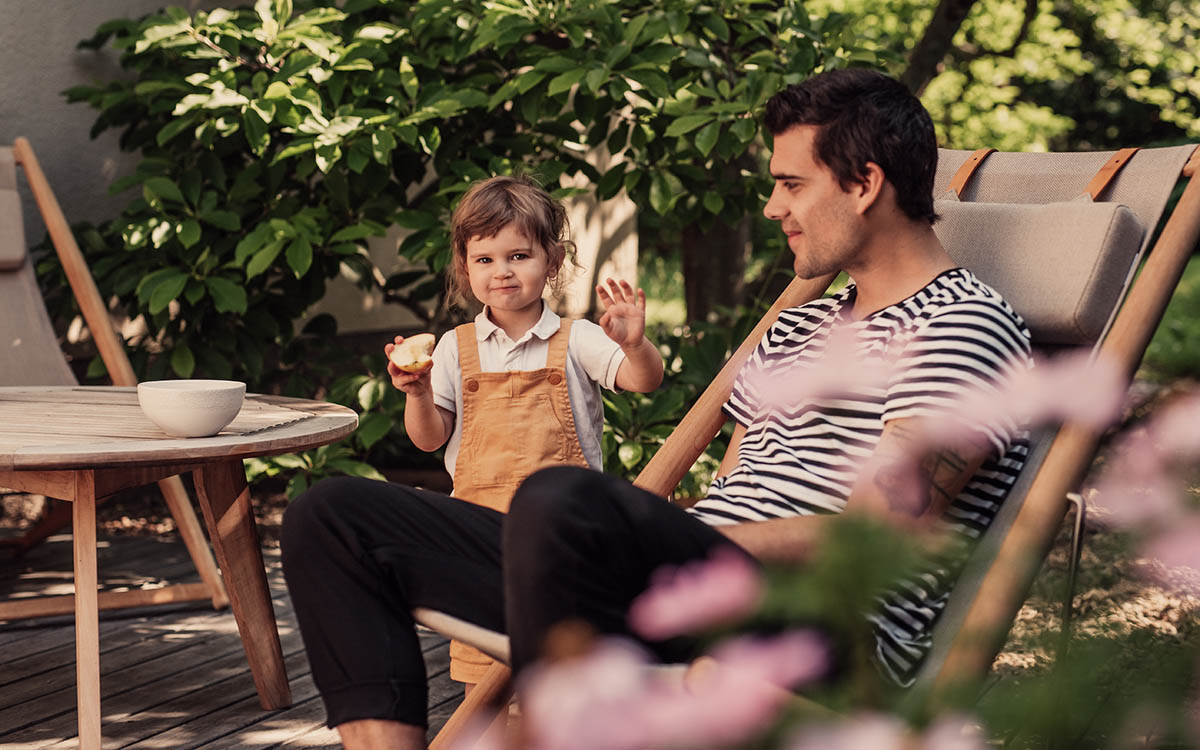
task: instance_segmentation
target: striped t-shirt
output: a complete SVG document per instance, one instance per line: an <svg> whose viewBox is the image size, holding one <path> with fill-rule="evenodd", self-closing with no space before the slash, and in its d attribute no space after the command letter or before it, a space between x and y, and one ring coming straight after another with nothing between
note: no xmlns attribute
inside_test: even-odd
<svg viewBox="0 0 1200 750"><path fill-rule="evenodd" d="M690 512L711 526L842 511L863 463L871 456L888 420L909 418L943 418L954 414L964 396L1001 391L1014 373L1031 365L1029 335L1018 314L993 290L962 268L945 271L912 296L855 321L850 317L857 291L852 283L836 295L783 311L739 374L724 411L745 428L735 469L715 482L707 495ZM869 616L875 628L877 660L885 675L900 685L910 684L930 645L930 631L958 574L958 566L942 559L880 598L878 610ZM1010 419L970 425L992 444L993 452L946 512L942 522L964 543L978 538L993 518L1023 464L1028 447L1023 434ZM852 354L861 371L841 373L822 379L812 376L824 359L833 360L834 344ZM835 391L815 389L813 382L838 382L855 384ZM881 373L878 378L855 378L863 372ZM799 395L789 395L788 383L798 384Z"/></svg>

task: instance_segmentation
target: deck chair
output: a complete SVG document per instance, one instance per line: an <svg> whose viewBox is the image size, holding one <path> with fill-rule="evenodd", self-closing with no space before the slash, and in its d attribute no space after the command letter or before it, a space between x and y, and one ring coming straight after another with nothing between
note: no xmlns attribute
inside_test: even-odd
<svg viewBox="0 0 1200 750"><path fill-rule="evenodd" d="M108 312L57 201L26 138L17 138L12 147L0 147L0 386L79 384L61 351L35 278L32 261L26 250L16 166L21 167L84 318L114 385L134 386L137 382L132 366L111 323ZM98 599L101 610L162 603L208 599L220 610L229 603L222 580L180 477L171 477L158 483L190 556L201 577L201 583L174 585L148 591L103 592ZM73 613L73 595L0 601L0 620ZM51 510L14 544L22 553L70 521L71 513ZM68 504L61 501L52 501L60 508Z"/></svg>
<svg viewBox="0 0 1200 750"><path fill-rule="evenodd" d="M1200 235L1200 181L1191 180L1153 248L1147 253L1153 233L1179 177L1191 178L1200 163L1200 148L1189 146L1109 152L1038 154L940 150L935 192L943 219L934 227L953 258L1002 293L1025 319L1039 352L1085 347L1112 360L1131 378ZM960 577L933 634L933 647L920 669L911 695L917 700L937 701L943 695L977 686L986 675L1067 513L1068 498L1089 466L1101 436L1094 430L1071 424L1035 434L1023 472ZM814 299L824 291L831 278L792 281L637 478L637 485L667 498L725 421L721 410L738 371L782 309ZM430 748L444 748L476 712L505 698L509 674L503 664L494 666L444 726ZM426 626L471 643L502 661L508 656L506 638L437 612L416 610L413 617ZM1083 511L1079 502L1076 520L1075 558Z"/></svg>

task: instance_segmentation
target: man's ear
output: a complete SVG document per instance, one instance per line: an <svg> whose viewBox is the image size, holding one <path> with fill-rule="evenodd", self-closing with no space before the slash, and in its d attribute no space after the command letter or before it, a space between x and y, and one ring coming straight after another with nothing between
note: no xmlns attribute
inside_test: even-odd
<svg viewBox="0 0 1200 750"><path fill-rule="evenodd" d="M857 212L862 216L880 200L886 181L886 177L882 169L878 164L868 161L865 166L859 181L854 186L851 191L857 199Z"/></svg>

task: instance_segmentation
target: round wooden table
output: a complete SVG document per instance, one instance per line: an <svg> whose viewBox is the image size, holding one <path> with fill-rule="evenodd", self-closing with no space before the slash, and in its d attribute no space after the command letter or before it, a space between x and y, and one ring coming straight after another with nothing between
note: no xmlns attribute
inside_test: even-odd
<svg viewBox="0 0 1200 750"><path fill-rule="evenodd" d="M72 501L75 591L73 599L76 626L77 688L80 749L97 750L101 747L97 572L95 507L97 500L120 490L191 471L202 510L262 706L269 710L289 706L291 698L242 461L246 458L294 452L328 444L352 433L358 424L355 411L328 402L249 394L235 420L216 437L176 439L165 434L141 413L134 387L59 387L0 387L0 487ZM55 611L26 600L0 603L0 619L35 616ZM152 601L171 601L160 595Z"/></svg>

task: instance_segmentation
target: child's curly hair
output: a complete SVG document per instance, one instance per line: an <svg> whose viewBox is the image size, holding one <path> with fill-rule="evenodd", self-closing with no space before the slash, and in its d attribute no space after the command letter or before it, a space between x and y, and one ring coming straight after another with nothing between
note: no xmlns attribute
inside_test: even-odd
<svg viewBox="0 0 1200 750"><path fill-rule="evenodd" d="M548 258L548 284L553 294L560 293L565 280L562 268L569 259L573 264L575 247L569 236L569 225L564 207L532 179L522 175L497 176L476 182L470 187L454 210L451 221L452 266L447 276L448 302L460 304L472 300L466 266L467 244L472 239L493 237L513 222L523 234L546 253Z"/></svg>

